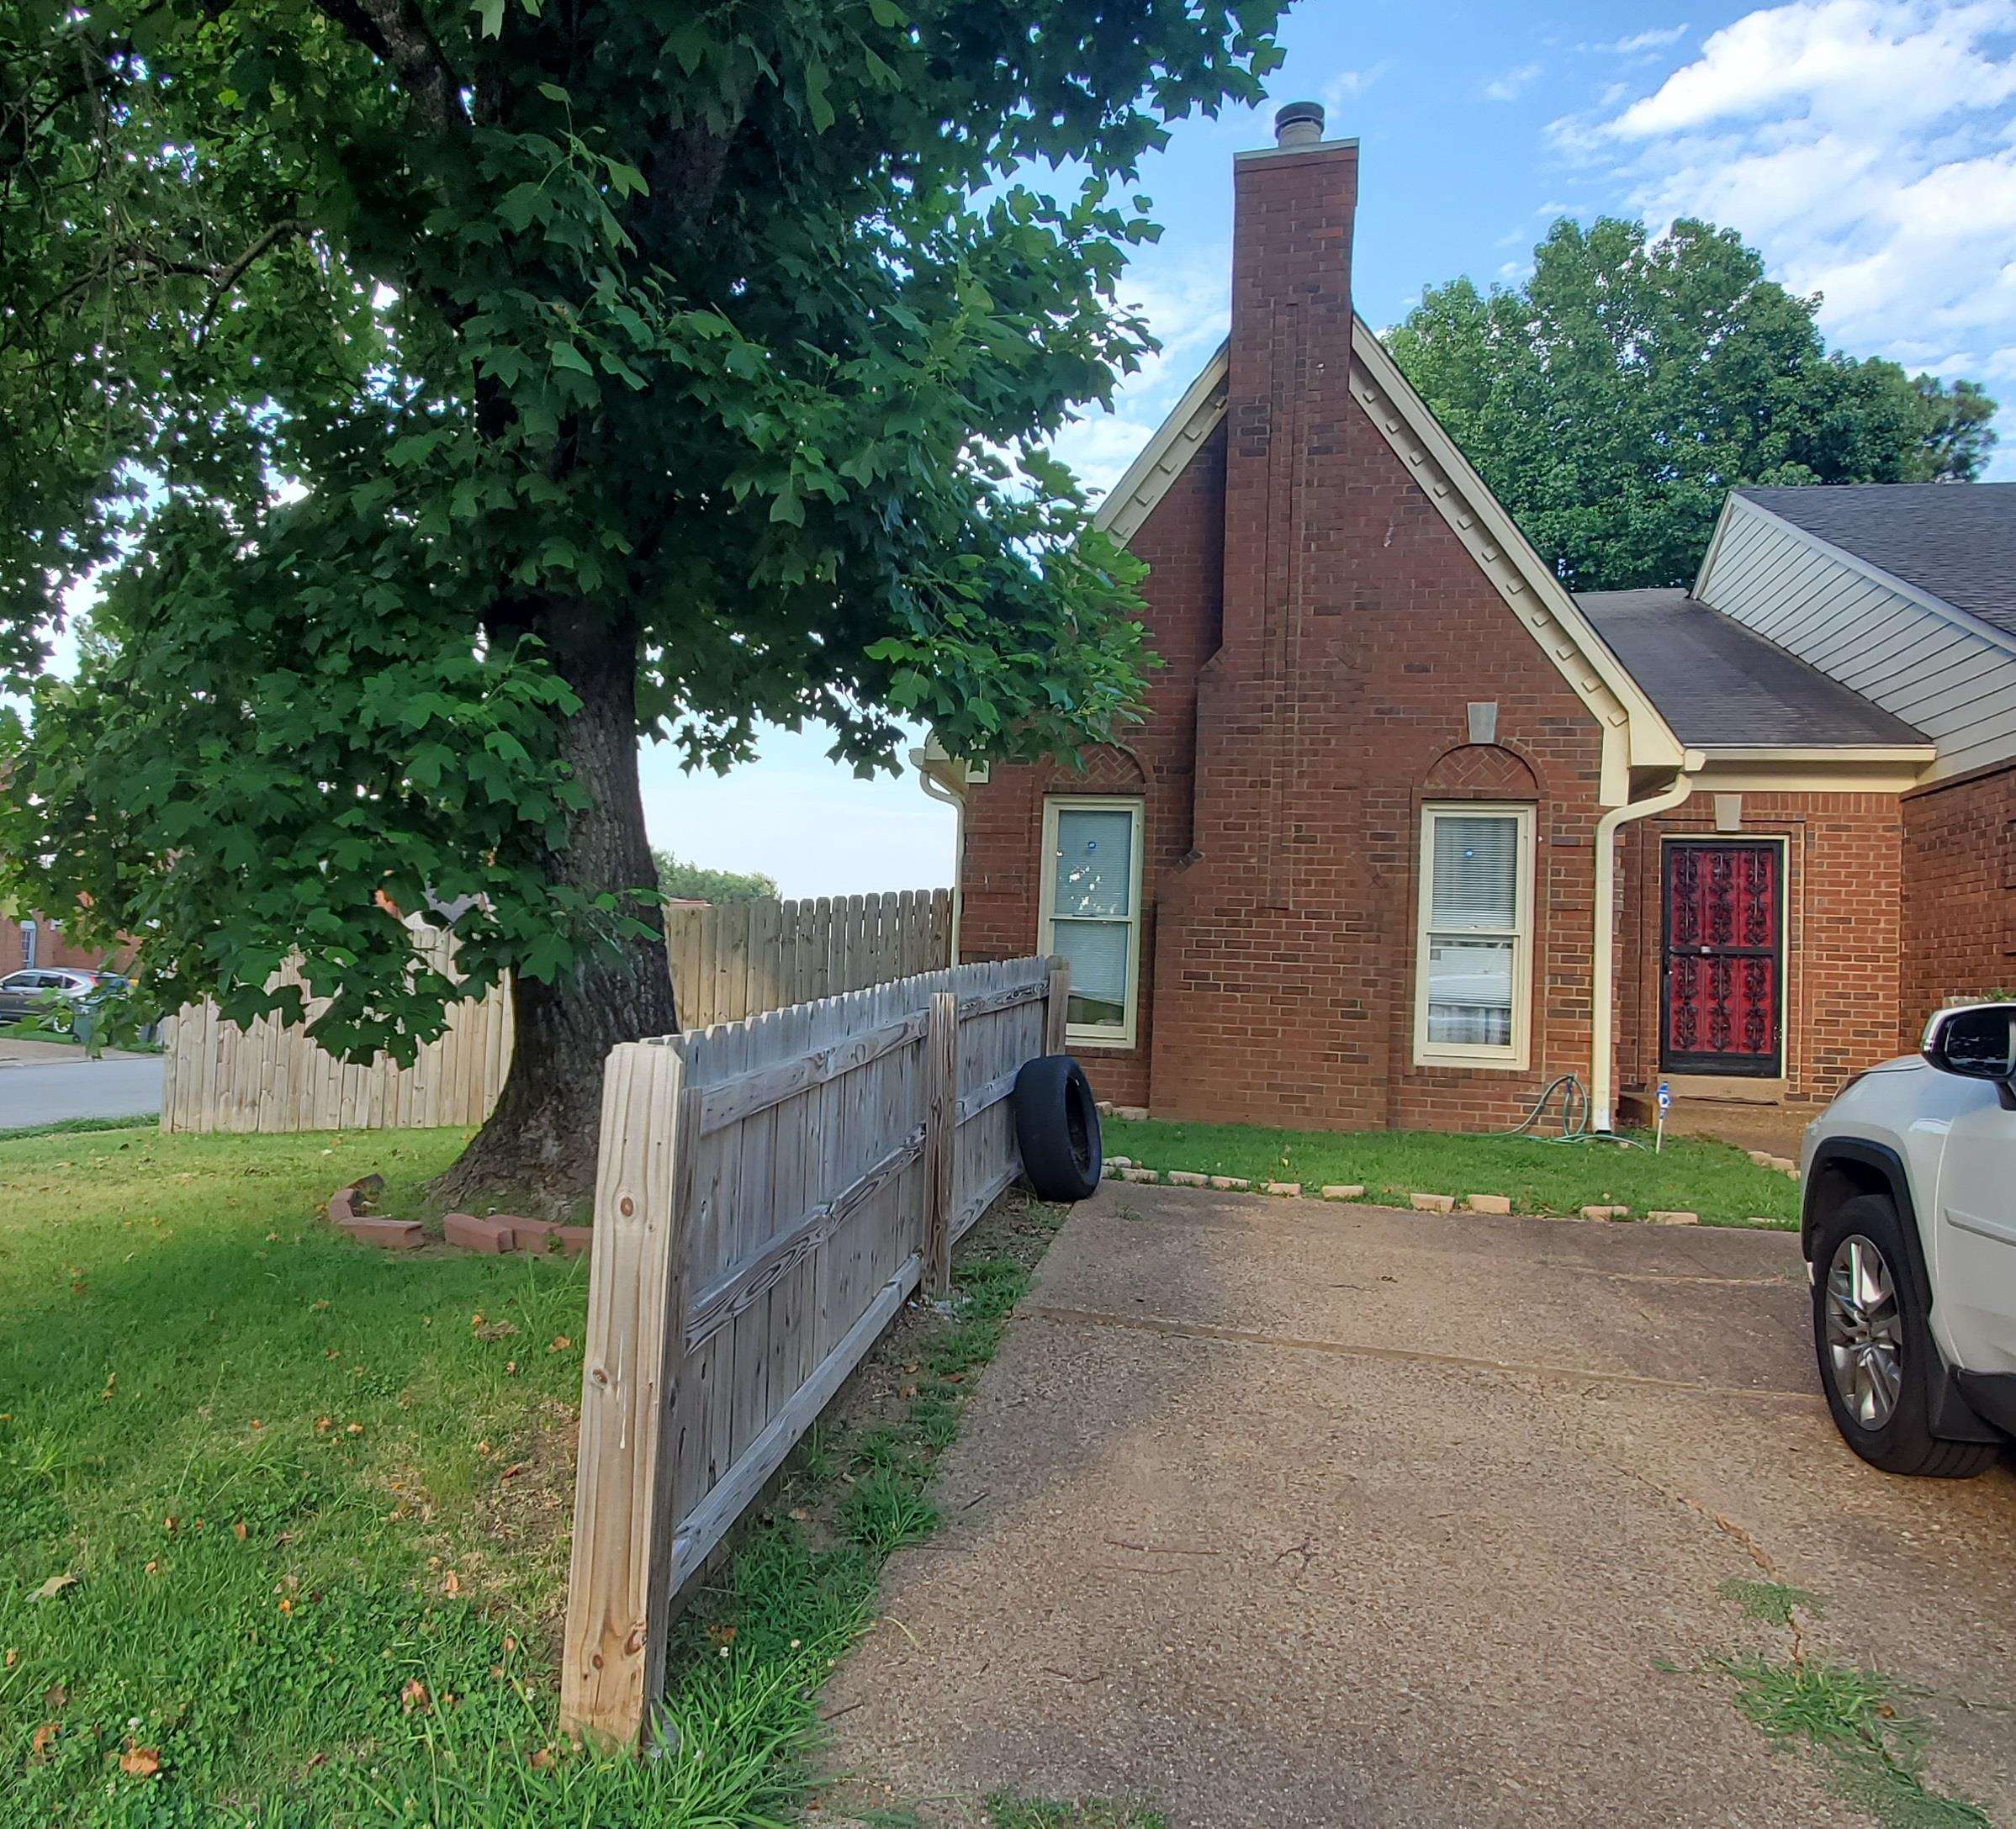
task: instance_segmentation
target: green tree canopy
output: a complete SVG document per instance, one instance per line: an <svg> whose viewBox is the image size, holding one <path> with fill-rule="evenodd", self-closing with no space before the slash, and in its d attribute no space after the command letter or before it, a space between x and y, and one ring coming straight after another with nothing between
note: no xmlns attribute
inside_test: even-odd
<svg viewBox="0 0 2016 1829"><path fill-rule="evenodd" d="M1156 232L1128 182L1170 119L1259 95L1277 0L730 0L706 8L602 0L20 0L0 26L0 662L24 685L61 592L101 568L96 642L76 681L34 685L31 733L1 753L0 888L140 936L145 979L167 1001L210 991L236 1020L296 1002L266 981L297 949L332 1049L405 1054L438 1028L452 986L413 967L396 911L455 906L465 991L515 972L519 1040L509 1085L452 1190L510 1183L575 1193L590 1176L601 1060L613 1042L676 1027L634 766L639 733L717 769L749 755L757 721L825 720L857 769L892 765L908 716L968 755L1069 751L1137 716L1143 659L1133 564L1099 533L1045 442L1151 346L1112 295L1127 247Z"/></svg>
<svg viewBox="0 0 2016 1829"><path fill-rule="evenodd" d="M655 849L653 853L658 886L666 898L698 900L718 904L740 902L778 897L780 888L774 879L762 873L744 873L683 861L668 849Z"/></svg>
<svg viewBox="0 0 2016 1829"><path fill-rule="evenodd" d="M1765 277L1762 258L1733 231L1686 219L1653 241L1643 224L1601 218L1588 228L1560 219L1536 250L1534 273L1523 285L1481 293L1467 278L1431 288L1387 340L1395 359L1525 531L1574 589L1684 584L1694 577L1728 489L1743 484L1972 479L1992 447L1993 403L1976 383L1909 377L1895 362L1828 353L1815 319L1820 299L1798 297Z"/></svg>

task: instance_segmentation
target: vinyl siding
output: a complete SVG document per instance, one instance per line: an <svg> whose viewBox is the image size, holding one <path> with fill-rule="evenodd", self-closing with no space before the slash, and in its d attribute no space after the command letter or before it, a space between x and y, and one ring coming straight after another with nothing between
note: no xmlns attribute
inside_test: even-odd
<svg viewBox="0 0 2016 1829"><path fill-rule="evenodd" d="M1939 756L1925 779L1943 779L2016 757L2016 642L1960 611L1934 607L1843 558L1813 537L1739 497L1733 497L1694 595L1921 730L1938 744Z"/></svg>

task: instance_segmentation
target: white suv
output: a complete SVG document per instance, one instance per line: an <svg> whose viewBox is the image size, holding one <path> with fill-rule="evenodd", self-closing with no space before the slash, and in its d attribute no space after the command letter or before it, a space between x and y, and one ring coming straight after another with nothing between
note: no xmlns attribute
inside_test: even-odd
<svg viewBox="0 0 2016 1829"><path fill-rule="evenodd" d="M1842 1435L1858 1454L1881 1469L1902 1474L1965 1477L1984 1471L2016 1428L2016 1002L1945 1010L1929 1024L1921 1055L1892 1060L1852 1080L1804 1137L1802 1242L1810 1271L1816 1352L1828 1403Z"/></svg>

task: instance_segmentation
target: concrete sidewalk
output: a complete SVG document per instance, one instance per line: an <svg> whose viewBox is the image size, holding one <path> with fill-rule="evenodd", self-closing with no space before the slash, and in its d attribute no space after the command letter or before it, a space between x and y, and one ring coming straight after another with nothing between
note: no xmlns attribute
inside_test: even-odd
<svg viewBox="0 0 2016 1829"><path fill-rule="evenodd" d="M855 1775L824 1803L827 1814L908 1808L928 1823L976 1823L984 1791L1140 1799L1164 1810L1173 1829L1325 1829L1327 1825L1811 1825L1867 1821L1831 1789L1820 1762L1771 1747L1706 1661L1743 1649L1783 1658L1792 1640L1717 1594L1725 1581L1770 1579L1810 1589L1827 1610L1803 1631L1807 1652L1873 1664L1930 1692L1913 1703L1935 1723L1931 1779L2003 1813L2016 1806L2016 1481L2005 1466L1977 1483L1900 1482L1865 1467L1839 1443L1817 1394L1796 1241L1785 1234L1419 1215L1109 1184L1059 1235L940 1474L946 1529L891 1566L882 1621L829 1689L834 1769Z"/></svg>

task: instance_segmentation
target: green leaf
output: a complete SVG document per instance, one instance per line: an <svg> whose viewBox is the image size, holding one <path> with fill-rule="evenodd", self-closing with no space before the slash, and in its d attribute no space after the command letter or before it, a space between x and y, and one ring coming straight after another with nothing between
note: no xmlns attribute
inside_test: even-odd
<svg viewBox="0 0 2016 1829"><path fill-rule="evenodd" d="M493 38L500 35L505 0L472 0L470 10L479 14L480 36Z"/></svg>
<svg viewBox="0 0 2016 1829"><path fill-rule="evenodd" d="M869 0L870 13L876 24L886 29L895 29L906 26L910 23L908 16L895 0Z"/></svg>
<svg viewBox="0 0 2016 1829"><path fill-rule="evenodd" d="M571 343L557 341L549 345L549 353L554 368L574 371L592 377L595 372L593 367L582 352Z"/></svg>

